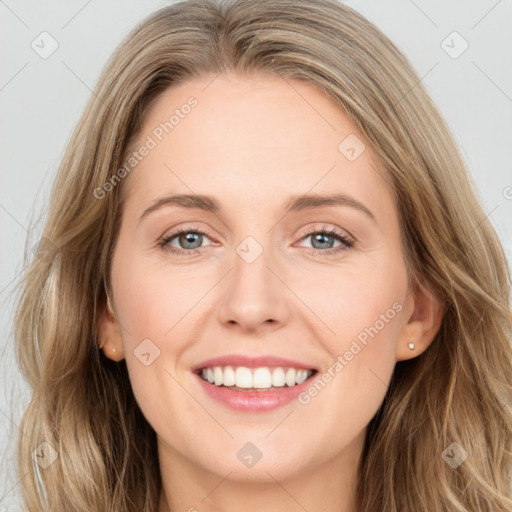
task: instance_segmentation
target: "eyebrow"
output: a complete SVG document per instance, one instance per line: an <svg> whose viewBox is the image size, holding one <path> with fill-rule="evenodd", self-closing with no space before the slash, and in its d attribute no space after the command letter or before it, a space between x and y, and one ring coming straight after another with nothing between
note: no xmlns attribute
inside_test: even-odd
<svg viewBox="0 0 512 512"><path fill-rule="evenodd" d="M302 211L327 206L347 206L355 209L363 213L376 222L375 216L365 205L349 195L343 194L324 195L310 194L299 196L293 196L285 203L284 208L286 213ZM189 209L197 209L214 213L221 211L221 207L217 200L210 196L199 194L178 194L163 197L156 200L152 205L145 209L140 218L139 222L151 213L165 206L177 206Z"/></svg>

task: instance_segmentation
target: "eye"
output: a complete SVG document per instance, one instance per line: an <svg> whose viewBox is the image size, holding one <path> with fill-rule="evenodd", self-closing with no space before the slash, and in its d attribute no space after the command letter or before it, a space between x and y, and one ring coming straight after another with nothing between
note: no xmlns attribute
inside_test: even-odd
<svg viewBox="0 0 512 512"><path fill-rule="evenodd" d="M333 228L329 229L323 226L321 229L316 228L309 231L301 240L311 239L313 254L318 254L318 251L327 255L349 249L355 245L356 242L343 233ZM332 246L335 241L337 241L341 244L337 247Z"/></svg>
<svg viewBox="0 0 512 512"><path fill-rule="evenodd" d="M200 230L184 227L182 227L164 237L158 244L159 246L168 251L180 254L194 254L198 252L201 247L205 237L208 239L207 234ZM176 242L179 246L172 245L172 242Z"/></svg>

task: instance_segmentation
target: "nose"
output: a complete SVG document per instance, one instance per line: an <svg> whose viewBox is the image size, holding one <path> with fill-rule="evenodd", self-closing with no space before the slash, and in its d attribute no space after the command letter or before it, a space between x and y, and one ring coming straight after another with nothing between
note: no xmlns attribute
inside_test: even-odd
<svg viewBox="0 0 512 512"><path fill-rule="evenodd" d="M247 258L242 249L234 255L234 267L226 277L217 311L219 320L225 325L235 325L247 332L255 332L262 329L276 329L285 324L289 316L290 292L284 283L286 280L275 261L270 256L271 251L263 250L256 259ZM254 245L249 250L255 250Z"/></svg>

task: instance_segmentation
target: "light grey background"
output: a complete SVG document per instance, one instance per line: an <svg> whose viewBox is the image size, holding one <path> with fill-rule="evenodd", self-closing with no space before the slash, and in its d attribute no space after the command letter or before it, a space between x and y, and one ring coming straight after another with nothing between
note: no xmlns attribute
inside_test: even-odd
<svg viewBox="0 0 512 512"><path fill-rule="evenodd" d="M133 26L152 11L170 3L161 1L109 0L35 1L0 0L0 106L1 110L0 211L1 262L0 271L1 382L0 405L0 512L17 510L16 501L20 486L14 472L14 436L22 434L17 425L29 397L28 390L15 367L12 334L12 315L19 277L24 267L24 250L31 251L40 235L42 222L37 222L47 204L49 188L68 140L105 62L115 47ZM512 258L512 162L510 154L512 140L512 4L510 0L474 0L462 2L454 0L351 0L344 2L359 11L383 30L407 55L453 131L475 182L486 211L502 240L510 262ZM51 47L49 37L39 35L46 30L58 44L56 51L47 58L42 58L30 45L47 52ZM456 58L465 45L469 45L466 51ZM28 238L29 226L34 228Z"/></svg>

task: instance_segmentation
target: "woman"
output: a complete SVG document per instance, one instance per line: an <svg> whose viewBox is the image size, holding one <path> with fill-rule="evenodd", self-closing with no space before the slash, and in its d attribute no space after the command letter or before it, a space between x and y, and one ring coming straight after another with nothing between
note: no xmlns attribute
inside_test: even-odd
<svg viewBox="0 0 512 512"><path fill-rule="evenodd" d="M503 511L511 509L511 424L510 280L503 250L475 195L451 135L406 59L376 27L346 6L330 0L224 1L190 0L161 9L136 28L114 53L74 134L55 181L40 251L26 274L16 321L17 360L34 393L21 425L18 455L27 510L209 511L252 510L398 511Z"/></svg>

